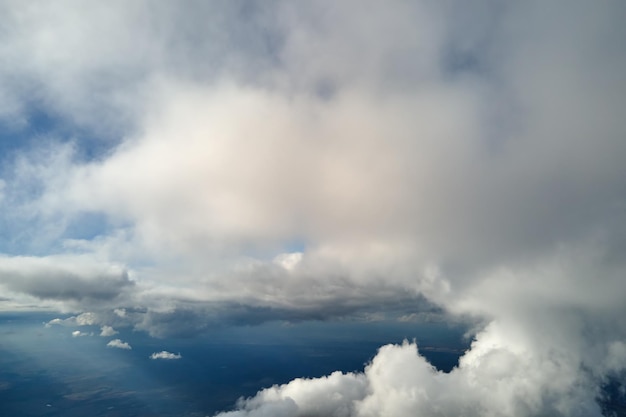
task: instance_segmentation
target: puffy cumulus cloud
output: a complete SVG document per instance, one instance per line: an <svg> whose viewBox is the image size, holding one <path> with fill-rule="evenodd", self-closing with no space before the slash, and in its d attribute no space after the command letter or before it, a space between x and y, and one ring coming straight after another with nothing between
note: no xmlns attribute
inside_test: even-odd
<svg viewBox="0 0 626 417"><path fill-rule="evenodd" d="M576 416L602 415L596 400L598 390L574 369L561 368L567 360L556 356L543 360L521 346L503 345L499 342L486 351L465 356L459 367L448 373L439 372L420 355L415 344L391 345L382 347L362 374L342 374L338 372L323 378L307 380L300 379L261 391L255 397L239 400L238 411L217 414L224 417L247 416L251 417L272 415L287 416L408 416L415 415L438 416L454 415L525 416L545 415ZM494 338L499 331L492 327L484 332L483 337Z"/></svg>
<svg viewBox="0 0 626 417"><path fill-rule="evenodd" d="M344 315L395 312L399 320L417 320L431 312L470 316L486 324L456 370L446 375L435 372L410 345L383 348L363 374L334 375L318 380L301 380L266 391L240 405L239 415L548 415L600 415L595 399L602 383L624 369L624 249L626 245L625 131L626 63L622 5L612 1L553 3L476 1L367 3L276 2L271 4L228 2L208 6L110 2L91 9L71 0L53 8L42 3L2 2L5 19L0 50L2 95L0 113L35 129L32 115L43 111L59 122L44 146L17 145L3 157L1 210L7 219L0 247L0 284L9 297L30 296L72 311L98 311L99 325L132 327L165 336L175 329L191 335L216 323L248 323L272 319L330 318ZM340 396L312 402L331 389ZM109 134L115 139L95 144L93 137Z"/></svg>
<svg viewBox="0 0 626 417"><path fill-rule="evenodd" d="M105 325L101 327L100 337L109 337L119 333L114 328L110 326Z"/></svg>
<svg viewBox="0 0 626 417"><path fill-rule="evenodd" d="M177 360L182 358L181 354L180 353L176 354L170 352L164 351L160 351L162 352L157 352L153 353L150 355L150 359L155 360L159 359L166 360Z"/></svg>
<svg viewBox="0 0 626 417"><path fill-rule="evenodd" d="M266 389L258 393L256 397L245 400L239 400L238 406L242 410L218 414L222 416L236 417L251 416L275 416L279 417L307 415L317 416L347 417L354 414L356 401L364 397L367 393L367 381L364 375L358 374L335 372L328 376L317 379L296 379L287 384Z"/></svg>
<svg viewBox="0 0 626 417"><path fill-rule="evenodd" d="M73 317L77 325L82 326L87 326L96 324L98 321L98 317L96 314L89 312L85 312L87 313L82 313L77 316Z"/></svg>
<svg viewBox="0 0 626 417"><path fill-rule="evenodd" d="M109 347L123 349L127 350L131 350L133 348L126 342L124 342L120 339L115 339L110 341L109 341L106 346Z"/></svg>

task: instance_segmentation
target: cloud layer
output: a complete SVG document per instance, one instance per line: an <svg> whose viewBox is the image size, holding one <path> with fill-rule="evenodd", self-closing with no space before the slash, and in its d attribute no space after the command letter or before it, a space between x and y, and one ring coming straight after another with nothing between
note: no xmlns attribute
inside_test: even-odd
<svg viewBox="0 0 626 417"><path fill-rule="evenodd" d="M173 7L164 2L108 2L95 8L69 0L53 7L45 3L0 2L5 24L0 36L0 117L4 128L0 194L1 227L0 294L7 308L51 308L79 313L88 311L105 336L124 325L165 337L173 332L192 334L211 326L273 320L325 319L378 312L401 320L433 314L469 317L485 324L456 370L446 375L433 370L411 344L383 347L363 374L334 374L318 380L297 380L243 401L233 415L332 415L336 416L413 415L601 415L596 399L608 377L619 376L626 366L624 314L626 226L625 55L622 5L612 1L555 3L475 1L367 3L224 2Z"/></svg>

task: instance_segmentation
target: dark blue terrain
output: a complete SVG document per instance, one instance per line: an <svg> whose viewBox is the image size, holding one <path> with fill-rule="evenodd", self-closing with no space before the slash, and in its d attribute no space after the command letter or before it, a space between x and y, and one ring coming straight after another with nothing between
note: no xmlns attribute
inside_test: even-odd
<svg viewBox="0 0 626 417"><path fill-rule="evenodd" d="M464 327L441 324L418 324L390 322L307 322L287 325L280 323L212 329L194 338L176 339L157 339L127 329L112 337L100 337L98 326L69 327L57 326L45 327L43 323L55 317L39 314L4 314L0 315L0 416L62 416L66 417L91 416L204 416L232 408L239 397L253 395L262 388L287 382L298 377L318 377L336 371L362 371L365 364L374 356L381 345L416 339L423 355L440 370L450 371L470 342L463 338ZM163 350L182 354L179 360L150 360L149 355ZM106 342L117 337L132 345L132 351L106 347ZM72 331L77 330L93 335L72 337Z"/></svg>

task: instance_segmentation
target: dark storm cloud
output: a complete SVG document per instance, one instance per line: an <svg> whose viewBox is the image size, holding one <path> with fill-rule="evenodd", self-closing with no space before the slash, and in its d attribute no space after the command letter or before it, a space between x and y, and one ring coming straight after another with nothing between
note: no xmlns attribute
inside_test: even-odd
<svg viewBox="0 0 626 417"><path fill-rule="evenodd" d="M274 303L262 303L256 300L249 300L248 304L242 302L193 302L178 300L177 307L164 311L149 309L145 311L131 313L118 322L130 325L139 330L143 330L156 337L193 337L198 334L216 327L257 325L265 322L274 321L297 322L312 320L325 321L340 317L351 317L359 320L398 319L407 315L407 311L418 311L410 319L418 321L443 321L452 319L439 308L420 297L407 297L397 296L392 299L377 299L373 297L357 302L353 300L343 301L339 293L324 302L318 302L302 305L278 306ZM381 311L386 313L379 315Z"/></svg>

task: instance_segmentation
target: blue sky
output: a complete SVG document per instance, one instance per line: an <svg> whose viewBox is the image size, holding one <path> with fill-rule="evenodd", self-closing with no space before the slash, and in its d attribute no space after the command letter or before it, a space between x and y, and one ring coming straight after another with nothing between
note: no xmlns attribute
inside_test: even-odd
<svg viewBox="0 0 626 417"><path fill-rule="evenodd" d="M199 337L217 328L315 320L401 323L448 322L468 325L475 340L452 373L436 373L412 343L383 347L362 372L294 382L257 393L229 416L302 415L367 416L390 415L602 415L596 398L607 378L621 378L626 364L624 285L626 141L623 5L613 1L587 2L414 1L408 2L200 2L21 2L0 0L0 311L44 312L64 318L89 319L90 325L137 332L156 338Z"/></svg>

